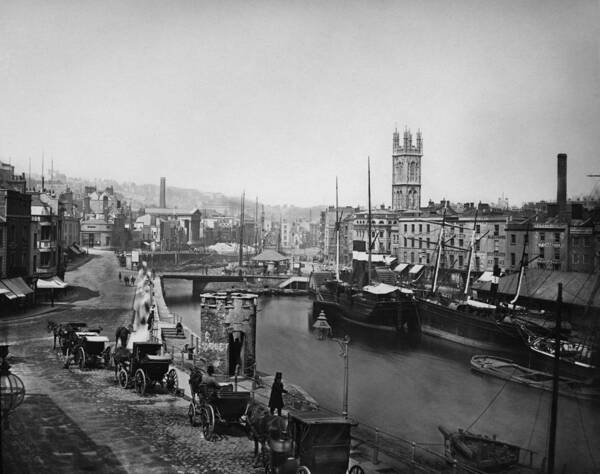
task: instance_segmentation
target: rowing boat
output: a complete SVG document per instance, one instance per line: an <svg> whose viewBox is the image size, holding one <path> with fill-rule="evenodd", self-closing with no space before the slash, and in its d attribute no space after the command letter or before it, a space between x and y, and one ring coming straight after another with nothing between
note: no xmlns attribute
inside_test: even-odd
<svg viewBox="0 0 600 474"><path fill-rule="evenodd" d="M474 355L471 360L471 369L476 372L492 376L531 387L548 391L552 391L553 382L553 378L552 374L536 370L521 366L508 359L487 355ZM572 378L561 376L559 378L559 393L564 396L587 400L595 400L600 401L600 384L597 382L579 380Z"/></svg>

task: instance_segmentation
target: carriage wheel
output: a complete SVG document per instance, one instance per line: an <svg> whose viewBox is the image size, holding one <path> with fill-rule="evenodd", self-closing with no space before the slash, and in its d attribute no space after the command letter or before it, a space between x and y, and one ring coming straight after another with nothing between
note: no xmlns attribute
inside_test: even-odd
<svg viewBox="0 0 600 474"><path fill-rule="evenodd" d="M197 417L198 414L196 408L195 403L191 402L189 406L188 412L188 416L190 421L191 426L197 426L198 422Z"/></svg>
<svg viewBox="0 0 600 474"><path fill-rule="evenodd" d="M135 388L136 392L141 395L145 395L147 382L146 381L146 377L143 370L138 368L135 374Z"/></svg>
<svg viewBox="0 0 600 474"><path fill-rule="evenodd" d="M351 467L349 471L349 474L364 474L364 470L359 465L355 465Z"/></svg>
<svg viewBox="0 0 600 474"><path fill-rule="evenodd" d="M79 347L77 351L77 361L80 369L83 370L86 368L86 356L85 351L83 347Z"/></svg>
<svg viewBox="0 0 600 474"><path fill-rule="evenodd" d="M311 474L311 471L307 468L309 467L303 466L297 467L296 474Z"/></svg>
<svg viewBox="0 0 600 474"><path fill-rule="evenodd" d="M170 393L174 393L177 391L178 387L178 379L177 374L175 369L171 369L166 375L166 387L168 392Z"/></svg>
<svg viewBox="0 0 600 474"><path fill-rule="evenodd" d="M127 388L129 383L129 377L127 371L122 367L120 367L117 374L117 380L119 384L122 388Z"/></svg>
<svg viewBox="0 0 600 474"><path fill-rule="evenodd" d="M206 440L210 440L214 431L215 423L215 417L213 407L209 404L205 404L201 409L200 415L203 433Z"/></svg>

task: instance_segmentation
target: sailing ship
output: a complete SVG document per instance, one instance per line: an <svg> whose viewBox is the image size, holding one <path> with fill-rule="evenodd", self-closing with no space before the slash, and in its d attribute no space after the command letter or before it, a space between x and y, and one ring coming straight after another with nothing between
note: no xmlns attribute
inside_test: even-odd
<svg viewBox="0 0 600 474"><path fill-rule="evenodd" d="M431 292L417 297L417 308L423 333L438 337L465 345L487 350L496 350L514 346L523 346L518 327L497 305L473 299L469 296L469 286L472 269L473 251L476 241L474 224L467 262L467 272L464 292L461 298L449 297L440 294L438 286L443 249L447 246L444 240L444 232L446 225L446 208L444 207L438 240L436 264L432 282ZM478 217L475 213L475 222Z"/></svg>
<svg viewBox="0 0 600 474"><path fill-rule="evenodd" d="M338 212L338 186L336 177L336 253L335 278L319 282L315 282L311 285L314 290L313 316L318 315L322 309L332 321L338 318L357 325L374 329L398 333L419 334L419 325L412 290L380 282L376 283L371 281L371 252L373 245L371 238L371 203L370 180L370 160L368 167L368 233L369 237L368 251L367 285L357 286L340 280L339 268L340 216Z"/></svg>
<svg viewBox="0 0 600 474"><path fill-rule="evenodd" d="M580 379L586 379L594 377L598 373L597 368L596 361L598 357L597 351L597 347L582 341L564 338L561 333L559 340L559 352L561 372ZM533 357L536 364L543 368L549 368L555 356L556 341L556 337L541 334L522 324L520 328L522 336Z"/></svg>

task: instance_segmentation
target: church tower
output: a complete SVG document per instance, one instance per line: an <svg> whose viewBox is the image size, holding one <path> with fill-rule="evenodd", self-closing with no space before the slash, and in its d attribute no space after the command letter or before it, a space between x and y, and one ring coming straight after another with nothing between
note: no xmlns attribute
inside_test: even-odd
<svg viewBox="0 0 600 474"><path fill-rule="evenodd" d="M403 141L401 145L400 138L397 128L393 134L393 149L392 208L395 210L419 210L421 203L421 163L423 144L420 130L416 133L416 145L413 145L411 131L405 128L403 136Z"/></svg>

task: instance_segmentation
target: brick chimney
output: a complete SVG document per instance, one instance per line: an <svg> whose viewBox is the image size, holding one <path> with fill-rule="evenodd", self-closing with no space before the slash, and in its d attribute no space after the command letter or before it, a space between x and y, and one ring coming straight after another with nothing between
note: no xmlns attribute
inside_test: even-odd
<svg viewBox="0 0 600 474"><path fill-rule="evenodd" d="M160 181L160 186L159 207L161 208L166 208L166 178L161 176Z"/></svg>
<svg viewBox="0 0 600 474"><path fill-rule="evenodd" d="M567 221L569 217L567 207L567 154L563 153L557 154L557 206L558 216L561 221Z"/></svg>

